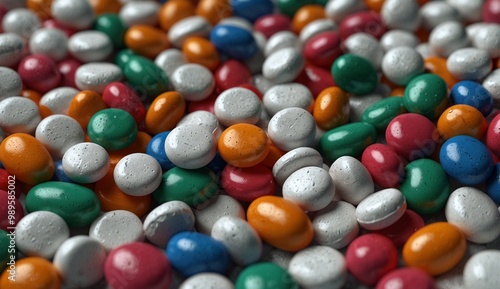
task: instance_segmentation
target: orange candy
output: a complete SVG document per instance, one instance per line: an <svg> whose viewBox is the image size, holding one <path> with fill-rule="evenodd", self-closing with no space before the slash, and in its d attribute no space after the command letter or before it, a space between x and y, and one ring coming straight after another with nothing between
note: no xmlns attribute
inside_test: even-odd
<svg viewBox="0 0 500 289"><path fill-rule="evenodd" d="M302 29L308 24L315 20L326 18L325 12L323 6L315 4L308 4L310 5L305 5L300 8L294 15L292 21L292 28L295 33L299 34Z"/></svg>
<svg viewBox="0 0 500 289"><path fill-rule="evenodd" d="M315 101L313 111L313 115L318 127L324 130L329 130L343 124L348 123L350 109L348 95L338 87L329 87L320 92Z"/></svg>
<svg viewBox="0 0 500 289"><path fill-rule="evenodd" d="M186 57L189 62L194 63L200 64L213 71L219 66L220 60L218 52L214 45L208 40L204 38L195 36L194 37L190 37L185 40L182 46L182 51Z"/></svg>
<svg viewBox="0 0 500 289"><path fill-rule="evenodd" d="M127 31L125 35L125 42L126 46L135 52L143 56L153 59L161 52L169 47L169 42L167 36L165 32L157 28L151 26L145 25L135 25L130 27Z"/></svg>
<svg viewBox="0 0 500 289"><path fill-rule="evenodd" d="M51 179L54 173L54 163L50 154L43 144L39 142L36 138L28 134L22 133L16 133L9 136L2 141L0 145L0 160L5 168L11 175L15 175L17 179L27 184L34 185Z"/></svg>
<svg viewBox="0 0 500 289"><path fill-rule="evenodd" d="M187 0L171 0L164 3L159 12L159 18L160 26L164 31L168 31L171 27L173 25L180 20L190 16L195 16L195 5L191 1Z"/></svg>
<svg viewBox="0 0 500 289"><path fill-rule="evenodd" d="M93 8L95 16L96 15L98 15L106 13L114 13L118 14L122 6L121 2L118 0L90 0L89 2Z"/></svg>
<svg viewBox="0 0 500 289"><path fill-rule="evenodd" d="M61 279L57 270L51 262L39 257L26 257L16 261L15 270L15 280L9 280L9 271L5 269L0 278L0 288L4 289L57 289L61 288Z"/></svg>
<svg viewBox="0 0 500 289"><path fill-rule="evenodd" d="M52 17L51 12L51 8L53 0L26 0L26 7L34 12L39 16L41 20L46 20Z"/></svg>
<svg viewBox="0 0 500 289"><path fill-rule="evenodd" d="M497 68L500 68L500 58L498 58L496 65Z"/></svg>
<svg viewBox="0 0 500 289"><path fill-rule="evenodd" d="M451 74L448 70L446 66L447 59L446 58L436 57L429 57L425 59L424 63L425 69L434 74L436 74L442 78L446 83L449 88L451 88L455 83L456 85L457 81Z"/></svg>
<svg viewBox="0 0 500 289"><path fill-rule="evenodd" d="M204 17L213 25L217 24L221 20L228 17L232 16L232 8L229 0L200 0L196 8L196 15Z"/></svg>
<svg viewBox="0 0 500 289"><path fill-rule="evenodd" d="M99 111L107 108L106 104L105 104L100 95L95 92L89 90L81 91L75 95L70 103L68 110L68 115L77 121L81 126L85 131L91 118L95 113Z"/></svg>
<svg viewBox="0 0 500 289"><path fill-rule="evenodd" d="M402 255L407 266L420 268L434 276L442 274L448 271L458 264L465 255L466 247L466 240L462 232L455 226L446 222L438 222L425 226L418 230L408 239L403 248Z"/></svg>
<svg viewBox="0 0 500 289"><path fill-rule="evenodd" d="M273 167L277 160L283 156L286 152L280 149L273 144L271 140L269 140L269 152L266 157L261 163L263 165L267 167L272 170Z"/></svg>
<svg viewBox="0 0 500 289"><path fill-rule="evenodd" d="M148 132L153 135L173 129L182 117L183 117L186 106L185 100L181 94L175 91L168 91L157 96L150 106L146 114L145 121L146 127Z"/></svg>
<svg viewBox="0 0 500 289"><path fill-rule="evenodd" d="M310 220L304 211L296 204L292 202L276 196L263 196L253 201L250 205L247 211L247 218L248 222L257 232L264 241L277 248L287 251L298 251L308 246L312 240L314 235L314 231Z"/></svg>
<svg viewBox="0 0 500 289"><path fill-rule="evenodd" d="M386 0L365 0L365 5L371 10L376 12L380 12L385 1Z"/></svg>
<svg viewBox="0 0 500 289"><path fill-rule="evenodd" d="M42 96L40 93L34 90L28 89L24 89L23 91L22 89L21 95L30 99L36 103L38 105Z"/></svg>
<svg viewBox="0 0 500 289"><path fill-rule="evenodd" d="M393 89L392 89L389 95L390 96L402 96L400 97L404 96L404 94L405 88L403 87L397 87Z"/></svg>
<svg viewBox="0 0 500 289"><path fill-rule="evenodd" d="M437 128L442 138L446 140L454 136L461 135L467 135L480 140L484 137L488 127L487 121L481 112L477 109L471 106L462 104L457 104L446 109L441 115L437 123Z"/></svg>
<svg viewBox="0 0 500 289"><path fill-rule="evenodd" d="M243 123L230 126L223 131L218 142L218 149L221 156L225 161L231 165L238 167L251 167L257 165L265 159L269 152L269 139L265 132L260 128L254 125Z"/></svg>

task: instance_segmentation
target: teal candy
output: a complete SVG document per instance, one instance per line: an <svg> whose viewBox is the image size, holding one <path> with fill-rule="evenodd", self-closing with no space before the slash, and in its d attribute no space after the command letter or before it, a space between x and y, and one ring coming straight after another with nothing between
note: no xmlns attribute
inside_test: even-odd
<svg viewBox="0 0 500 289"><path fill-rule="evenodd" d="M95 143L100 145L106 149L111 151L123 149L130 145L136 138L138 131L138 127L134 118L127 112L121 109L113 108L105 109L98 112L93 115L88 124L87 131L89 138Z"/></svg>
<svg viewBox="0 0 500 289"><path fill-rule="evenodd" d="M116 54L115 59L115 64L120 67L120 68L122 71L124 70L126 65L130 60L133 57L138 55L130 49L122 49Z"/></svg>
<svg viewBox="0 0 500 289"><path fill-rule="evenodd" d="M331 72L334 80L339 87L346 91L356 95L362 95L367 94L373 91L377 85L378 81L376 70L370 62L364 58L353 54L344 54L336 59L332 65Z"/></svg>
<svg viewBox="0 0 500 289"><path fill-rule="evenodd" d="M448 106L447 87L446 83L440 76L433 74L423 74L413 78L408 84L405 89L403 101L408 112L417 113L422 115L432 120L436 120Z"/></svg>
<svg viewBox="0 0 500 289"><path fill-rule="evenodd" d="M152 61L144 57L136 55L132 55L124 64L123 71L125 77L131 86L138 94L140 96L148 98L152 100L162 93L168 90L169 81L167 76L163 70ZM127 53L122 54L122 60L127 57Z"/></svg>
<svg viewBox="0 0 500 289"><path fill-rule="evenodd" d="M127 28L124 24L121 19L117 14L111 13L107 13L98 16L95 21L94 26L94 30L102 32L108 36L111 40L115 49L120 49L125 46L124 41L125 33Z"/></svg>
<svg viewBox="0 0 500 289"><path fill-rule="evenodd" d="M385 98L375 103L366 109L362 114L361 121L369 123L375 126L378 132L384 132L391 120L398 115L402 114L406 112L403 101L403 97L394 96Z"/></svg>
<svg viewBox="0 0 500 289"><path fill-rule="evenodd" d="M269 262L264 262L251 265L245 268L238 276L235 283L235 289L299 289L298 285L286 270L276 264Z"/></svg>
<svg viewBox="0 0 500 289"><path fill-rule="evenodd" d="M11 245L11 237L8 232L5 231L0 229L0 272L4 270L7 266L7 262L8 264L12 259L13 257L15 261L17 257L17 251L15 246L15 242L13 239L12 246Z"/></svg>

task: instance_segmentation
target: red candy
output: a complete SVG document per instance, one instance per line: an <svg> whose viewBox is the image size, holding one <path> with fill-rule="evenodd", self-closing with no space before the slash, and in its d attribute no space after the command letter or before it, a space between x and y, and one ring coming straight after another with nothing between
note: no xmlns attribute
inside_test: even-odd
<svg viewBox="0 0 500 289"><path fill-rule="evenodd" d="M377 143L369 146L363 152L361 160L363 164L370 174L375 183L383 188L392 188L399 187L404 177L405 172L404 169L405 164L399 155L389 146L384 144Z"/></svg>
<svg viewBox="0 0 500 289"><path fill-rule="evenodd" d="M497 156L500 156L500 114L497 114L490 123L487 130L486 135L486 144L489 149Z"/></svg>
<svg viewBox="0 0 500 289"><path fill-rule="evenodd" d="M347 268L356 279L369 286L375 285L380 278L387 273L393 270L397 267L398 257L398 252L391 240L384 236L379 234L366 234L355 239L348 247L346 253L346 258Z"/></svg>
<svg viewBox="0 0 500 289"><path fill-rule="evenodd" d="M81 62L77 60L72 58L68 58L59 62L57 65L57 67L62 77L61 84L59 85L64 86L68 86L72 87L77 88L75 81L75 75L76 71L82 64Z"/></svg>
<svg viewBox="0 0 500 289"><path fill-rule="evenodd" d="M62 24L61 23L54 19L48 19L43 22L42 25L45 28L56 28L61 30L69 37L71 37L74 33L78 32L75 29L68 27Z"/></svg>
<svg viewBox="0 0 500 289"><path fill-rule="evenodd" d="M15 198L15 196L8 191L0 190L0 229L10 232L9 227L15 227L20 220L24 217L24 213L23 208L19 200Z"/></svg>
<svg viewBox="0 0 500 289"><path fill-rule="evenodd" d="M343 19L340 25L340 35L343 41L351 35L356 33L361 32L367 33L379 39L387 30L387 29L378 13L371 11L363 11L351 14Z"/></svg>
<svg viewBox="0 0 500 289"><path fill-rule="evenodd" d="M288 16L281 14L272 14L266 15L261 17L255 21L254 26L254 30L260 32L267 38L271 37L274 34L281 31L290 31L292 30L291 26L292 22Z"/></svg>
<svg viewBox="0 0 500 289"><path fill-rule="evenodd" d="M306 65L301 74L297 77L296 81L304 85L309 88L314 98L316 98L319 93L325 89L329 87L336 86L330 71L326 69L313 65Z"/></svg>
<svg viewBox="0 0 500 289"><path fill-rule="evenodd" d="M252 84L252 76L250 72L246 66L236 60L228 60L218 67L215 73L215 80L218 91L221 92L227 89L239 86L243 84Z"/></svg>
<svg viewBox="0 0 500 289"><path fill-rule="evenodd" d="M111 108L118 108L124 110L128 112L133 116L137 123L141 123L144 119L146 115L146 110L141 100L135 92L128 86L120 82L112 82L105 87L102 95L102 99L107 106Z"/></svg>
<svg viewBox="0 0 500 289"><path fill-rule="evenodd" d="M192 101L188 103L187 108L187 112L189 113L200 110L207 111L214 114L215 113L214 106L215 101L218 95L215 91L209 97L203 100L199 101Z"/></svg>
<svg viewBox="0 0 500 289"><path fill-rule="evenodd" d="M414 232L423 227L425 223L421 216L415 212L411 210L407 209L398 221L390 226L380 230L373 231L373 233L381 234L386 236L392 240L396 247L402 248L408 239Z"/></svg>
<svg viewBox="0 0 500 289"><path fill-rule="evenodd" d="M500 0L486 0L484 4L482 13L483 19L484 22L495 23L499 23L500 25Z"/></svg>
<svg viewBox="0 0 500 289"><path fill-rule="evenodd" d="M329 69L336 58L340 56L342 52L340 45L341 41L339 35L335 32L323 32L313 37L309 40L305 44L303 53L306 60L307 60L313 64L324 68Z"/></svg>
<svg viewBox="0 0 500 289"><path fill-rule="evenodd" d="M246 168L240 168L229 165L226 165L222 172L221 181L222 188L226 191L227 194L236 199L241 201L250 202L262 196L271 195L275 194L275 181L271 170L261 164L255 166Z"/></svg>
<svg viewBox="0 0 500 289"><path fill-rule="evenodd" d="M25 84L41 93L45 93L50 90L57 87L61 80L61 75L54 61L48 57L43 55L31 55L24 58L19 65L18 70L19 75Z"/></svg>
<svg viewBox="0 0 500 289"><path fill-rule="evenodd" d="M416 268L401 268L391 272L387 274L381 279L377 285L376 289L436 289L437 287L433 278L423 270Z"/></svg>
<svg viewBox="0 0 500 289"><path fill-rule="evenodd" d="M14 185L14 190L16 198L19 198L22 192L21 193L21 188L19 184L19 181L15 181L12 175L4 169L0 169L0 190L7 191L11 190L12 189L12 185ZM9 184L11 188L9 190Z"/></svg>

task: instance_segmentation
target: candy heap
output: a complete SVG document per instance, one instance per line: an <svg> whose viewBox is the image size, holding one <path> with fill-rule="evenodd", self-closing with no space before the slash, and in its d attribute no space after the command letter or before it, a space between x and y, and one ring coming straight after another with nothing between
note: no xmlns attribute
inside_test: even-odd
<svg viewBox="0 0 500 289"><path fill-rule="evenodd" d="M500 289L500 113L500 0L198 0L139 1L125 0L0 0L0 271L0 289L114 288L121 289L216 288L220 289L365 288L388 289Z"/></svg>

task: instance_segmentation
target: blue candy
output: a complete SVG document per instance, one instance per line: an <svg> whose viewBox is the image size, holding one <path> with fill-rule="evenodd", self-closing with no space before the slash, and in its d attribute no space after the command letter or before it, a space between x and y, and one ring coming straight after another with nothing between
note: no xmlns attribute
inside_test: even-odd
<svg viewBox="0 0 500 289"><path fill-rule="evenodd" d="M219 152L217 152L214 158L207 166L210 169L215 173L218 174L222 172L227 163L221 156Z"/></svg>
<svg viewBox="0 0 500 289"><path fill-rule="evenodd" d="M225 246L220 242L207 235L195 232L180 232L172 237L167 244L166 253L173 267L180 273L186 277L192 276L198 273L207 272L212 272L225 274L230 263L230 256Z"/></svg>
<svg viewBox="0 0 500 289"><path fill-rule="evenodd" d="M450 94L451 99L454 104L465 104L474 107L480 111L484 116L488 116L494 108L493 99L492 95L479 83L473 81L465 80L457 83L452 87Z"/></svg>
<svg viewBox="0 0 500 289"><path fill-rule="evenodd" d="M63 182L73 183L73 181L69 178L68 178L64 172L62 164L62 160L61 160L54 162L54 172L55 180Z"/></svg>
<svg viewBox="0 0 500 289"><path fill-rule="evenodd" d="M251 32L243 28L231 25L222 24L214 26L210 34L210 40L218 50L220 52L228 56L228 57L240 60L245 60L250 58L256 54L258 50L257 44Z"/></svg>
<svg viewBox="0 0 500 289"><path fill-rule="evenodd" d="M273 3L269 0L231 0L232 11L234 16L236 16L244 18L251 22L256 21L259 17L273 13L274 7Z"/></svg>
<svg viewBox="0 0 500 289"><path fill-rule="evenodd" d="M158 134L153 137L148 144L146 151L146 153L156 159L159 163L162 169L162 170L166 171L176 166L168 159L165 150L165 142L168 135L171 131L167 131Z"/></svg>
<svg viewBox="0 0 500 289"><path fill-rule="evenodd" d="M486 192L490 197L496 204L500 204L500 163L499 163L497 164L496 164L492 173L490 177L487 182L486 191Z"/></svg>
<svg viewBox="0 0 500 289"><path fill-rule="evenodd" d="M443 145L440 150L439 156L441 164L446 173L460 182L467 185L473 185L482 183L490 176L493 170L494 164L492 156L487 147L480 141L470 136L460 135L448 139Z"/></svg>

